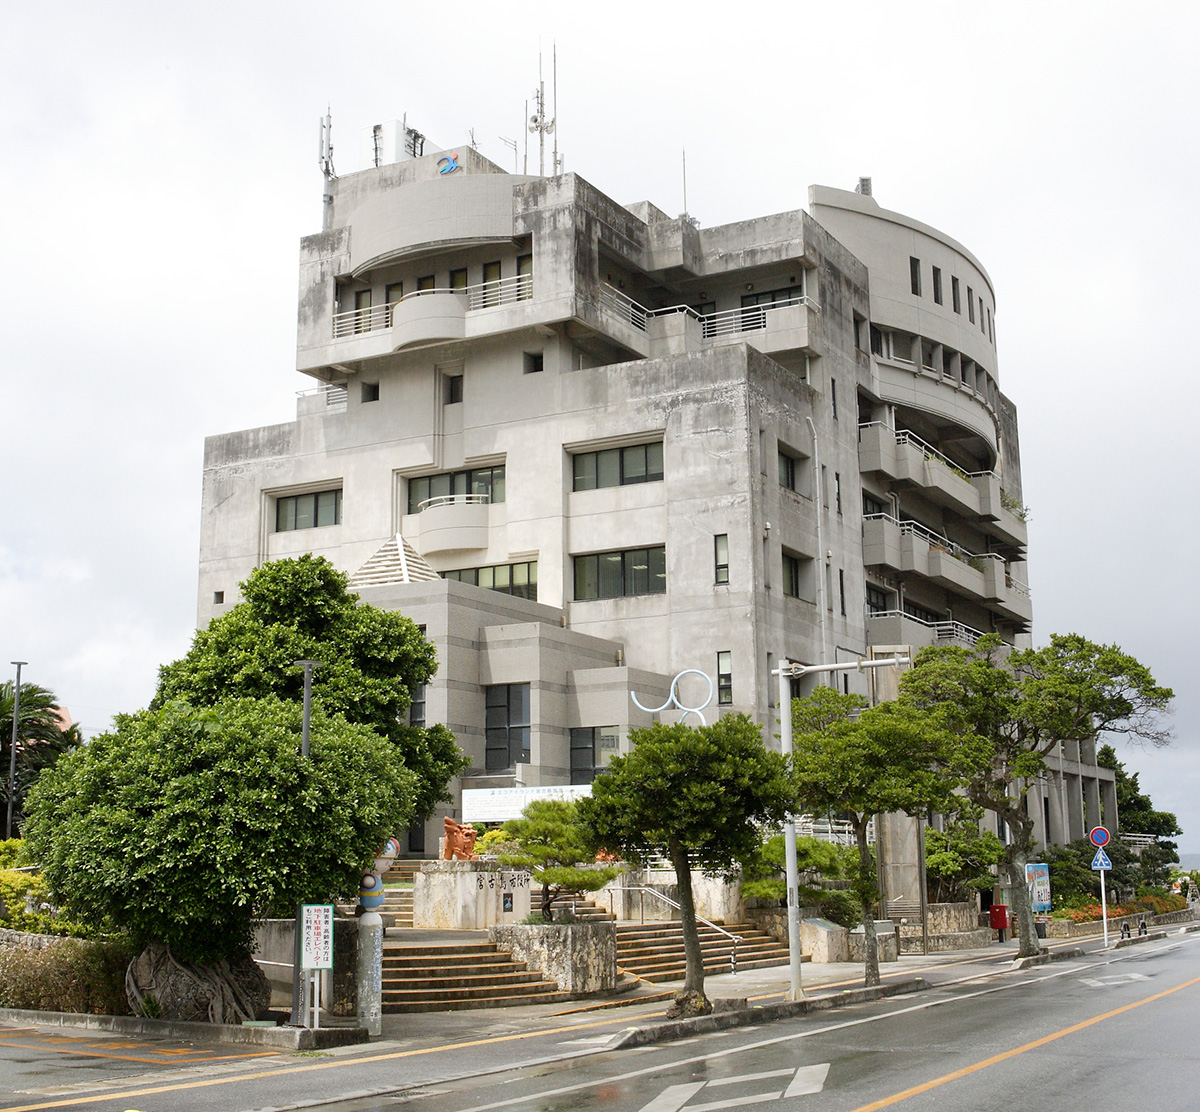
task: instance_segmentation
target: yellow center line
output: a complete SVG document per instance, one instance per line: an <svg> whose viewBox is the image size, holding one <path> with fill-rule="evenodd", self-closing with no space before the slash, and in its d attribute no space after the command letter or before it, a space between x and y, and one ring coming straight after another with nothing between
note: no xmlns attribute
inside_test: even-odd
<svg viewBox="0 0 1200 1112"><path fill-rule="evenodd" d="M82 1046L50 1046L37 1042L19 1042L0 1039L0 1045L19 1049L40 1050L48 1050L58 1053L144 1063L152 1063L160 1065L189 1064L196 1062L236 1060L247 1058L269 1056L275 1051L262 1051L231 1055L210 1055L203 1057L190 1057L184 1062L180 1059L166 1059L123 1054L84 1049L88 1045L96 1045L86 1043ZM155 1053L205 1054L209 1052L181 1050L172 1052L164 1051Z"/></svg>
<svg viewBox="0 0 1200 1112"><path fill-rule="evenodd" d="M1200 982L1198 977L1153 995L1065 1028L1056 1032L909 1089L856 1108L851 1112L876 1112L905 1100L1047 1044L1103 1021L1167 996Z"/></svg>

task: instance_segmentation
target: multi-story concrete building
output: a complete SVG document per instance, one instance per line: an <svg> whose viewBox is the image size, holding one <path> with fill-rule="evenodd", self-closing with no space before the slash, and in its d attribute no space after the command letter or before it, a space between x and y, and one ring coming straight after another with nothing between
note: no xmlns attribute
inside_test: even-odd
<svg viewBox="0 0 1200 1112"><path fill-rule="evenodd" d="M205 457L199 619L202 624L236 601L237 582L262 561L307 552L322 554L348 573L363 599L408 613L438 645L441 669L413 713L449 725L473 761L464 787L584 783L652 716L633 704L660 705L676 672L695 668L715 678L714 710L746 712L775 732L772 669L780 658L809 663L855 660L875 647L972 640L989 630L1018 645L1030 628L1016 410L999 388L992 284L978 260L944 233L878 206L865 181L855 193L814 186L809 208L707 229L642 203L621 206L575 175L546 178L509 175L470 149L412 157L331 181L325 230L301 242L298 369L317 384L300 395L295 422L209 438ZM837 682L867 694L868 675L853 673ZM1048 833L1067 836L1067 814Z"/></svg>

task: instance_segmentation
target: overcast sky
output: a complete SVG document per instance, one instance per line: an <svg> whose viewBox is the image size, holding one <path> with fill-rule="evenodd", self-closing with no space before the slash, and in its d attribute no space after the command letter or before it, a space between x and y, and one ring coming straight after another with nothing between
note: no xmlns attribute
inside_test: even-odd
<svg viewBox="0 0 1200 1112"><path fill-rule="evenodd" d="M309 383L294 371L298 239L321 226L316 119L331 105L338 171L361 169L360 129L404 115L438 146L468 144L508 169L514 158L499 136L524 139L525 102L537 83L539 37L549 89L551 42L558 45L558 137L565 164L621 203L647 199L672 214L682 210L681 149L687 148L687 207L706 226L804 206L811 182L852 189L859 175L872 175L876 200L954 236L981 260L995 282L1000 385L1019 408L1037 642L1068 630L1123 646L1176 691L1176 743L1163 753L1117 747L1159 807L1176 811L1185 829L1181 851L1200 852L1200 712L1196 553L1200 519L1190 495L1200 403L1191 326L1200 243L1194 201L1197 183L1197 5L1164 2L1137 13L1117 3L762 3L738 7L612 2L601 5L392 4L69 2L7 6L0 20L0 101L4 106L0 201L4 338L0 446L0 661L29 660L24 678L53 688L91 735L150 699L158 665L185 652L194 623L203 436L293 418L294 392Z"/></svg>

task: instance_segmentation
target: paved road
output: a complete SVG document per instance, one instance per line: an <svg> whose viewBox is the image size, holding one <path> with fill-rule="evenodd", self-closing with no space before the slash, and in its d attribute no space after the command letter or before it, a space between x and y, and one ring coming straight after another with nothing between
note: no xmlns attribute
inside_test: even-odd
<svg viewBox="0 0 1200 1112"><path fill-rule="evenodd" d="M1153 1093L1156 1112L1198 1107L1171 1089L1172 1079L1194 1072L1195 1056L1183 1033L1195 1029L1199 985L1176 988L1200 975L1200 935L1179 936L1012 974L1010 953L997 948L967 956L905 960L888 972L910 976L918 970L939 987L910 997L633 1050L604 1051L631 1024L654 1022L661 1005L559 1015L506 1010L409 1018L384 1042L312 1057L58 1032L0 1029L0 1107L11 1112L61 1108L117 1112L228 1112L317 1106L348 1111L410 1108L417 1112L462 1112L466 1109L604 1109L608 1112L691 1112L761 1103L801 1112L882 1109L895 1094L965 1068L965 1075L903 1099L904 1108L1013 1109L1034 1103L1063 1112L1097 1103L1097 1092L1073 1105L1067 1099L1095 1082L1103 1093ZM709 979L710 994L777 998L786 970ZM1021 1046L1082 1023L1092 1024L1025 1050ZM824 969L824 991L837 987L837 971ZM845 981L861 983L861 970L846 967ZM1163 1069L1146 1068L1164 1055L1175 1055ZM1130 1009L1097 1021L1096 1017L1128 1004ZM1153 1033L1149 1048L1137 1048L1147 1032ZM1122 1068L1097 1069L1094 1064L1112 1061Z"/></svg>

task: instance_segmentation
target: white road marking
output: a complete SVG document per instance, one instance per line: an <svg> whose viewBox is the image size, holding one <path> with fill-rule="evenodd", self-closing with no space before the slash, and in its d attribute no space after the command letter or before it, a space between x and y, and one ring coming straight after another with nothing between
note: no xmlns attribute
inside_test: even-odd
<svg viewBox="0 0 1200 1112"><path fill-rule="evenodd" d="M794 1069L788 1068L714 1079L707 1082L682 1084L669 1087L643 1107L639 1112L679 1112L686 1108L685 1112L715 1112L719 1110L775 1101L784 1098L821 1092L830 1067L828 1063ZM786 1090L755 1094L687 1106L687 1101L704 1087L715 1088L787 1076L792 1079Z"/></svg>

